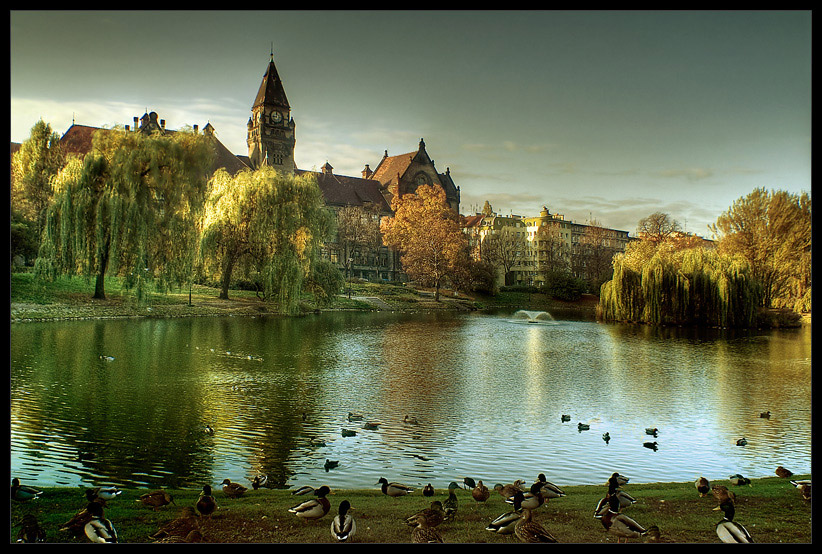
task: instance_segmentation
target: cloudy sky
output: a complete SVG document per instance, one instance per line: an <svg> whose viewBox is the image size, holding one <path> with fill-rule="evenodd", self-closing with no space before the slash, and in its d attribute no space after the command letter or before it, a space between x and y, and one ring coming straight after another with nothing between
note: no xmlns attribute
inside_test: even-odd
<svg viewBox="0 0 822 554"><path fill-rule="evenodd" d="M387 148L390 156L416 150L421 137L440 172L448 168L462 193L461 213L474 213L487 199L499 214L537 215L542 206L581 223L594 218L604 225L634 233L638 220L656 211L667 212L690 232L710 237L708 226L737 199L760 187L798 192L811 190L811 13L807 11L654 12L456 11L10 11L10 141L23 142L41 117L62 135L72 123L103 127L131 124L133 117L155 110L171 129L211 122L222 142L236 154L247 154L246 123L272 49L297 126L296 162L301 169L318 169L328 160L336 173L358 176L367 162L373 170Z"/></svg>

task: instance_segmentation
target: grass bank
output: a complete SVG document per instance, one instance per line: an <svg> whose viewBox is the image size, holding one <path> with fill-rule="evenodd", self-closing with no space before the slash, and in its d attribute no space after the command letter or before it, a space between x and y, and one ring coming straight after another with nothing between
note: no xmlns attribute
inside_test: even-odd
<svg viewBox="0 0 822 554"><path fill-rule="evenodd" d="M359 528L351 543L406 543L411 541L411 530L402 520L430 504L432 498L423 497L420 490L401 498L387 498L377 488L366 490L331 490L331 512L318 521L306 522L289 513L287 509L308 497L292 496L288 490L266 489L250 490L240 499L229 499L215 486L215 497L220 507L211 518L197 518L204 543L333 543L329 530L332 518L342 500L349 499ZM644 526L657 525L661 530L662 543L719 543L714 526L723 517L713 496L700 498L692 482L675 483L628 484L623 489L638 500L624 512ZM736 520L744 525L758 543L812 543L811 504L784 478L753 479L751 486L732 486L728 481L716 480L736 493ZM534 519L548 529L562 543L612 543L617 541L593 516L594 507L605 494L604 476L602 485L561 486L568 496L551 500L535 512ZM152 542L149 536L178 515L183 507L194 506L200 490L169 490L175 502L155 512L134 500L149 489L128 489L107 506L106 515L117 529L121 542L138 543ZM34 502L11 505L11 541L16 540L20 521L27 512L35 515L46 531L48 541L61 543L88 542L85 538L75 538L57 529L85 505L82 488L45 488L43 496ZM484 530L487 523L511 507L495 492L485 504L476 504L468 490L458 489L459 508L454 521L446 522L437 528L446 543L517 543L516 537L498 535ZM438 488L433 499L445 501L448 490ZM327 480L333 486L333 475Z"/></svg>

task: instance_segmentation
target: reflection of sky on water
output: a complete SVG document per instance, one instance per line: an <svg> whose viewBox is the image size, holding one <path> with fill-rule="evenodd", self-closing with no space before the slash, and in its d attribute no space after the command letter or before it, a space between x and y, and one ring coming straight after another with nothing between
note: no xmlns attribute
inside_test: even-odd
<svg viewBox="0 0 822 554"><path fill-rule="evenodd" d="M770 476L778 464L799 473L810 472L810 330L740 333L611 325L561 319L554 323L524 324L510 315L468 314L331 314L294 320L284 318L85 322L13 325L11 339L11 471L42 483L106 482L195 486L199 481L244 480L264 472L283 485L333 481L334 486L371 488L381 476L420 485L430 482L442 488L457 477L471 476L489 483L535 478L540 471L559 484L600 483L615 470L630 476L634 482L688 481L696 477L725 478L737 472L750 477ZM381 425L377 431L362 430L362 422L347 422L347 412L360 412ZM326 473L324 460L340 460L340 466ZM213 437L200 433L207 422L218 430ZM406 413L420 419L420 425L404 424ZM645 435L645 427L659 427L659 437ZM357 430L356 437L341 437L342 428ZM658 441L657 452L643 447L645 441ZM750 442L745 448L734 445L742 435ZM757 416L765 409L773 412L770 421ZM590 430L578 431L577 422L590 424ZM601 437L606 430L612 438L607 445Z"/></svg>

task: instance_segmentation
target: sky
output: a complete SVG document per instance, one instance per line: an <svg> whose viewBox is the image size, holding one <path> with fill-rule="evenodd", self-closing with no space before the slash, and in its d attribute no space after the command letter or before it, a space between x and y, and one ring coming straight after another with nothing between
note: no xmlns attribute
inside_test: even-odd
<svg viewBox="0 0 822 554"><path fill-rule="evenodd" d="M212 123L221 142L236 154L247 155L246 123L272 51L296 124L295 158L299 169L317 170L327 161L337 174L360 176L365 164L374 169L382 157L416 151L421 137L439 173L448 168L461 193L461 214L480 212L486 199L500 215L537 216L543 206L580 224L592 221L634 234L639 220L657 211L665 212L689 232L710 238L709 224L755 188L811 193L811 11L432 11L10 11L10 141L22 143L40 118L62 135L73 123L98 127L132 124L133 118L154 110L170 129Z"/></svg>

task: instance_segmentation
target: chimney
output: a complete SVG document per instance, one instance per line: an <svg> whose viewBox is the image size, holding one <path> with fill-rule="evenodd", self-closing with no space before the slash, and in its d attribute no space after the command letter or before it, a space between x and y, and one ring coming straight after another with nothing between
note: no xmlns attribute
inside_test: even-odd
<svg viewBox="0 0 822 554"><path fill-rule="evenodd" d="M193 127L194 134L198 134L198 125L196 124L194 124Z"/></svg>
<svg viewBox="0 0 822 554"><path fill-rule="evenodd" d="M373 173L370 169L369 164L365 164L365 167L362 173L364 179L369 179Z"/></svg>
<svg viewBox="0 0 822 554"><path fill-rule="evenodd" d="M134 116L133 119L133 127L136 132L139 128L138 120L139 122L139 120L137 116Z"/></svg>
<svg viewBox="0 0 822 554"><path fill-rule="evenodd" d="M130 126L129 125L125 125L125 130L127 133L130 129Z"/></svg>
<svg viewBox="0 0 822 554"><path fill-rule="evenodd" d="M165 130L165 123L166 123L164 119L161 119L160 121L160 125L163 130Z"/></svg>

